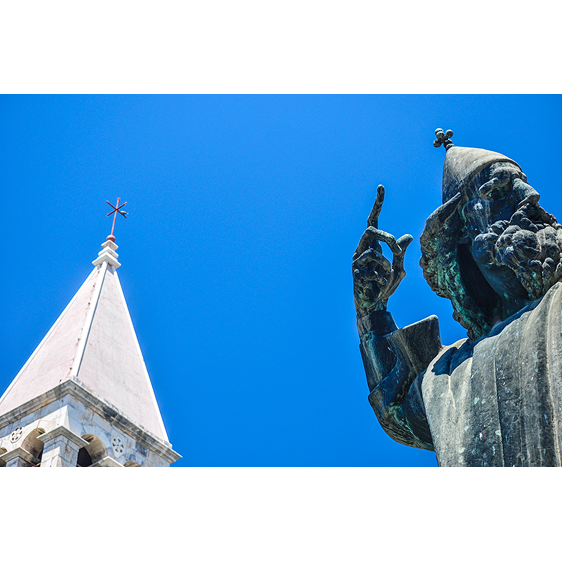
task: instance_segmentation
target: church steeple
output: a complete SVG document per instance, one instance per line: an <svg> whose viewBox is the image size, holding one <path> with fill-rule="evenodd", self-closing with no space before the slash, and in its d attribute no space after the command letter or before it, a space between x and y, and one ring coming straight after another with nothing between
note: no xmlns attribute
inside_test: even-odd
<svg viewBox="0 0 562 562"><path fill-rule="evenodd" d="M114 237L110 234L94 262L94 269L0 399L0 466L168 466L180 458L170 445L116 271L120 266Z"/></svg>

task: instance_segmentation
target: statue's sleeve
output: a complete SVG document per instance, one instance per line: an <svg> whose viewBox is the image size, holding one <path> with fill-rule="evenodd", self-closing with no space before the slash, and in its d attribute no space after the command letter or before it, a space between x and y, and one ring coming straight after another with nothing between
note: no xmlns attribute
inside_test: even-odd
<svg viewBox="0 0 562 562"><path fill-rule="evenodd" d="M397 328L389 312L378 311L358 320L358 329L361 340L360 347L370 393L369 401L382 427L391 438L403 444L423 449L434 450L423 401L421 386L423 375L430 362L438 355L442 348L437 317L433 316L401 329Z"/></svg>

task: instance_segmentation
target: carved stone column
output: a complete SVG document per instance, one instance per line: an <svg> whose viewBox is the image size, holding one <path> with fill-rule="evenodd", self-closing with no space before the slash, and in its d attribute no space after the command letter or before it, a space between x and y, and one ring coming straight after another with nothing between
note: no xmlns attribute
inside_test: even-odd
<svg viewBox="0 0 562 562"><path fill-rule="evenodd" d="M87 446L89 443L62 425L38 437L45 444L42 458L41 467L76 467L78 457L78 453L81 448Z"/></svg>

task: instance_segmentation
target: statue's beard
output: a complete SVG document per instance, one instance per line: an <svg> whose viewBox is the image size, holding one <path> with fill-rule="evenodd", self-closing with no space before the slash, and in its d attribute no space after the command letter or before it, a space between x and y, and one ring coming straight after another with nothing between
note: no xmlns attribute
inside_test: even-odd
<svg viewBox="0 0 562 562"><path fill-rule="evenodd" d="M562 250L562 226L556 222L555 217L547 213L538 205L527 204L516 211L509 220L498 221L489 227L487 231L477 236L473 242L472 253L475 261L483 266L502 266L510 268L528 294L530 300L535 300L543 296L562 276L561 254Z"/></svg>

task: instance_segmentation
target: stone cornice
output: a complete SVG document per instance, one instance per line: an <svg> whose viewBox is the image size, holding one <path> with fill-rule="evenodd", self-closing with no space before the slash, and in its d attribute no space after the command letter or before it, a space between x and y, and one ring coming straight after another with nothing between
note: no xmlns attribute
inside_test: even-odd
<svg viewBox="0 0 562 562"><path fill-rule="evenodd" d="M52 430L43 434L38 436L37 439L38 439L46 444L48 442L58 437L62 436L72 442L80 448L86 447L89 443L83 439L79 436L64 426L57 426Z"/></svg>
<svg viewBox="0 0 562 562"><path fill-rule="evenodd" d="M182 457L174 451L169 443L163 441L144 428L131 421L115 407L88 389L80 380L73 377L65 380L58 385L33 399L0 416L0 428L4 427L43 407L61 399L67 395L71 395L85 404L94 411L103 417L110 418L116 427L139 442L171 464Z"/></svg>
<svg viewBox="0 0 562 562"><path fill-rule="evenodd" d="M39 460L30 453L21 447L18 447L7 452L0 456L0 460L4 461L6 463L15 458L21 458L23 459L32 465L35 465L39 463Z"/></svg>
<svg viewBox="0 0 562 562"><path fill-rule="evenodd" d="M89 466L91 467L89 468L98 467L122 467L124 466L111 457L109 456L108 456L93 464Z"/></svg>

